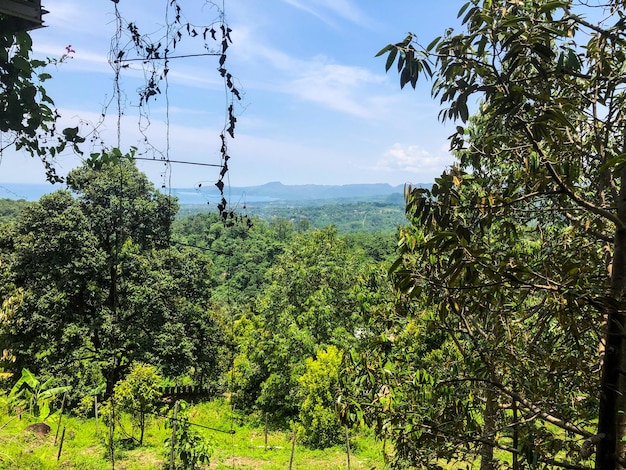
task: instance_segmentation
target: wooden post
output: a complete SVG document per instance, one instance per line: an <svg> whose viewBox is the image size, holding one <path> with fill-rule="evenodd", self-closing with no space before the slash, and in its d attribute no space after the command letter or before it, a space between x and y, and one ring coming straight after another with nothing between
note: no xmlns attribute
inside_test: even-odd
<svg viewBox="0 0 626 470"><path fill-rule="evenodd" d="M60 443L57 457L57 461L61 460L60 459L61 454L63 445L66 428L64 425Z"/></svg>
<svg viewBox="0 0 626 470"><path fill-rule="evenodd" d="M60 411L59 420L57 425L57 429L55 435L55 439L54 444L56 445L57 443L60 427L63 414L64 410L64 406L66 398L67 392L65 392L63 396L62 403Z"/></svg>
<svg viewBox="0 0 626 470"><path fill-rule="evenodd" d="M266 411L265 415L264 432L264 439L265 451L267 451L268 445L268 415Z"/></svg>
<svg viewBox="0 0 626 470"><path fill-rule="evenodd" d="M111 466L112 470L115 470L115 457L114 453L115 447L114 442L115 420L115 402L114 398L111 398L110 426L109 427L109 449L111 461Z"/></svg>
<svg viewBox="0 0 626 470"><path fill-rule="evenodd" d="M170 458L170 470L175 470L175 459L176 453L175 455L176 440L177 420L177 416L179 404L178 399L175 403L174 411L172 421L172 433L171 437Z"/></svg>
<svg viewBox="0 0 626 470"><path fill-rule="evenodd" d="M294 457L296 440L296 433L294 432L292 432L292 443L290 459L289 466L289 470L292 470L293 461Z"/></svg>
<svg viewBox="0 0 626 470"><path fill-rule="evenodd" d="M98 406L97 395L95 395L94 398L94 405L95 425L95 430L97 436L98 430Z"/></svg>
<svg viewBox="0 0 626 470"><path fill-rule="evenodd" d="M512 403L513 419L513 448L518 450L518 420L517 403L514 398ZM512 452L512 470L519 470L519 465L518 456L516 452Z"/></svg>
<svg viewBox="0 0 626 470"><path fill-rule="evenodd" d="M347 470L350 470L351 466L350 457L350 449L349 432L348 427L349 426L345 425L345 434L346 442L347 462Z"/></svg>

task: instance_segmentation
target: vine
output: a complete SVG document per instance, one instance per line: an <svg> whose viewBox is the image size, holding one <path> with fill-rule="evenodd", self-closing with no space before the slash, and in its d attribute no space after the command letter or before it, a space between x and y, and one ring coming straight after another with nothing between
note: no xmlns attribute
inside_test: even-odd
<svg viewBox="0 0 626 470"><path fill-rule="evenodd" d="M235 212L229 208L225 193L230 157L228 145L230 139L234 139L237 120L235 109L235 103L242 100L242 93L235 84L236 81L227 66L227 52L232 41L230 35L232 31L228 26L225 19L224 6L220 7L214 2L206 2L204 6L216 11L216 18L207 24L197 24L187 17L183 8L184 3L177 0L167 0L165 15L165 25L156 32L143 33L137 21L127 22L121 15L118 8L119 0L112 0L115 5L115 13L117 21L116 34L111 46L110 57L111 64L116 73L114 94L117 98L118 127L123 114L121 96L119 85L120 76L123 71L139 64L145 76L145 83L138 89L139 129L144 138L144 143L153 153L153 158L143 158L163 162L171 172L171 163L191 164L218 168L218 176L214 184L219 191L220 200L217 206L218 211L225 223L232 224L236 218ZM171 159L169 151L169 81L168 76L174 61L203 56L214 56L218 58L218 66L217 71L224 82L226 96L224 125L220 133L220 163L203 162L202 163ZM155 101L163 96L166 101L166 144L163 150L151 144L147 131L151 125L149 106L150 101ZM177 52L190 39L202 42L202 52Z"/></svg>

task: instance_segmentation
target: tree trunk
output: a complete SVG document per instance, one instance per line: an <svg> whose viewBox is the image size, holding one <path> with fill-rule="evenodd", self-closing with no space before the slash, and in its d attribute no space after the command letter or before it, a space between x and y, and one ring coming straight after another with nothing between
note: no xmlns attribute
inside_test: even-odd
<svg viewBox="0 0 626 470"><path fill-rule="evenodd" d="M618 463L623 459L624 445L622 439L626 434L626 397L626 381L622 371L626 370L626 342L624 336L626 321L626 317L623 305L623 295L626 284L626 167L620 171L620 191L617 203L617 213L622 225L616 228L615 234L611 272L611 297L608 307L607 321L605 337L604 358L602 366L600 403L598 419L598 435L604 436L597 446L596 457L596 470L614 470L623 467Z"/></svg>
<svg viewBox="0 0 626 470"><path fill-rule="evenodd" d="M482 436L484 440L479 451L480 459L480 470L494 470L494 447L488 443L494 440L496 431L496 415L497 409L494 391L488 386L485 391L485 406L483 414L483 420L484 420Z"/></svg>
<svg viewBox="0 0 626 470"><path fill-rule="evenodd" d="M117 383L122 377L122 368L117 365L117 358L114 358L114 364L106 368L104 374L106 382L106 386L105 397L108 398L114 395L114 388Z"/></svg>

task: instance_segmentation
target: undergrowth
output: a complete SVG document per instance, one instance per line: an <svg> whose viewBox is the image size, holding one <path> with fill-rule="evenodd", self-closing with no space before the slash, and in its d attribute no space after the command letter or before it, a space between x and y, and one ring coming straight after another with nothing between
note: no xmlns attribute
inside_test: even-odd
<svg viewBox="0 0 626 470"><path fill-rule="evenodd" d="M3 412L0 416L0 470L27 469L39 470L62 469L108 470L113 467L106 444L109 428L100 419L97 431L95 418L87 419L65 415L61 419L60 428L58 413L45 420L51 429L48 434L38 434L25 429L36 421L26 412L20 417L10 416ZM223 399L191 406L189 420L195 430L207 440L212 449L210 464L198 467L206 469L256 469L271 470L288 468L292 450L291 432L285 431L273 431L267 433L267 447L264 429L248 423L247 419L240 417L234 418L227 403ZM169 468L169 457L164 443L172 431L165 417L157 417L152 420L146 429L143 446L139 446L132 436L135 431L130 420L125 416L115 433L115 470L160 470ZM347 469L347 455L344 446L321 450L310 450L296 443L293 460L293 469ZM354 470L386 468L380 452L381 446L367 432L354 436L355 450L350 456L350 468ZM64 429L65 433L59 460L57 460Z"/></svg>

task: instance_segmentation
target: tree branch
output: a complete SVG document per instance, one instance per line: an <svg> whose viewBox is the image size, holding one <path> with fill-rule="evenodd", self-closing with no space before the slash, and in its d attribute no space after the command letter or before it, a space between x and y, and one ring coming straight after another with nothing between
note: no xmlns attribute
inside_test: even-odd
<svg viewBox="0 0 626 470"><path fill-rule="evenodd" d="M440 383L469 382L481 382L486 383L495 387L505 394L512 398L518 403L528 410L537 415L546 421L562 429L583 437L588 438L592 437L594 434L586 430L544 411L529 401L518 393L508 389L502 384L496 381L490 379L475 377L464 377L466 378L450 379Z"/></svg>

